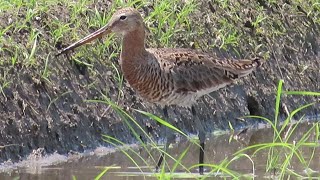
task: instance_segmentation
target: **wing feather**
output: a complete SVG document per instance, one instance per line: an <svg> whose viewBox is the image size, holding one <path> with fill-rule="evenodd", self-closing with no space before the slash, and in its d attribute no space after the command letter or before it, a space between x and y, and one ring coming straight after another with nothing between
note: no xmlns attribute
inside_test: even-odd
<svg viewBox="0 0 320 180"><path fill-rule="evenodd" d="M232 83L233 80L244 76L252 72L251 71L262 64L261 60L256 59L252 60L245 59L241 60L225 59L217 57L211 54L195 51L197 50L183 49L163 49L150 49L154 55L159 56L156 58L160 60L160 65L168 72L172 73L172 75L175 85L176 92L180 93L184 93L202 91L208 89L213 89L216 87L220 88L228 84Z"/></svg>

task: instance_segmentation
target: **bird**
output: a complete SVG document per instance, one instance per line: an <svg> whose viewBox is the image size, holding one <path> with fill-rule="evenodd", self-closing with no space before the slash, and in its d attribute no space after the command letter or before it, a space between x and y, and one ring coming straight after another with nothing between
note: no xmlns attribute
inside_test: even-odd
<svg viewBox="0 0 320 180"><path fill-rule="evenodd" d="M108 23L96 31L63 49L56 55L61 55L93 40L108 34L116 34L122 37L122 46L119 63L123 74L126 80L141 98L149 102L157 104L163 107L165 116L168 118L167 107L173 105L191 108L194 115L195 114L193 106L200 97L222 88L240 78L246 76L258 67L262 65L264 61L263 58L245 59L236 59L221 58L209 53L202 52L196 49L180 48L146 48L145 42L146 36L146 26L140 13L137 9L130 7L126 7L118 10L114 13ZM199 132L200 145L199 164L199 173L203 175L204 171L203 165L204 159L204 132ZM160 168L164 155L162 154L155 168ZM167 147L169 142L167 140Z"/></svg>

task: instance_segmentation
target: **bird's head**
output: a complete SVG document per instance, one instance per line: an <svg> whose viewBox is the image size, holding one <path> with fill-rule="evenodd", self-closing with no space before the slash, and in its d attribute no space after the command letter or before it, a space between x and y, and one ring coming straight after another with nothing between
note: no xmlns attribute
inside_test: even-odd
<svg viewBox="0 0 320 180"><path fill-rule="evenodd" d="M124 35L132 31L134 31L141 28L144 29L145 27L143 21L143 19L140 14L136 9L132 8L124 8L116 11L112 16L108 23L104 26L98 30L92 33L78 41L65 48L56 55L58 55L62 54L66 52L74 49L95 39L107 34L114 33L120 35Z"/></svg>
<svg viewBox="0 0 320 180"><path fill-rule="evenodd" d="M105 27L105 31L109 31L114 33L124 35L129 32L142 28L144 28L144 25L143 20L140 14L136 9L132 8L124 8L115 12L108 23Z"/></svg>

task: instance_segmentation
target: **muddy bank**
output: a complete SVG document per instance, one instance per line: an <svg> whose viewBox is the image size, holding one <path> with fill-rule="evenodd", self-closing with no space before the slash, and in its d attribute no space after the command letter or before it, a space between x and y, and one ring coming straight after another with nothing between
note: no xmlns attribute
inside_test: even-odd
<svg viewBox="0 0 320 180"><path fill-rule="evenodd" d="M120 66L116 63L116 68L111 66L108 52L104 52L103 58L98 58L93 61L88 58L99 57L88 50L88 57L83 57L79 60L89 63L92 67L78 63L63 56L55 57L54 54L61 45L73 42L67 36L60 41L54 42L45 23L51 13L64 22L68 12L58 13L61 7L56 5L50 13L40 15L42 21L32 20L28 28L8 32L3 35L2 48L0 52L1 61L0 125L0 158L1 162L8 160L16 161L31 153L38 155L56 152L64 154L74 151L80 152L103 145L108 146L101 138L101 134L106 134L128 143L136 141L129 129L117 113L106 104L87 102L87 100L108 98L130 113L139 123L148 132L156 138L163 136L163 132L157 123L132 109L140 109L161 116L163 115L160 107L140 100L126 82L119 86L119 81L115 75ZM193 117L188 109L171 107L169 111L170 121L183 131L195 133L200 125L194 123L199 121L206 131L210 132L216 129L227 129L229 121L235 128L257 123L257 120L238 121L238 117L246 115L259 115L273 119L276 87L279 79L284 79L286 90L297 90L320 91L320 74L319 51L320 47L319 29L319 17L309 17L303 8L309 4L302 6L292 3L269 4L265 2L240 3L231 1L229 9L216 2L206 3L201 4L190 14L191 30L198 33L187 35L183 31L172 37L172 42L178 47L190 47L195 46L207 52L216 53L222 56L240 58L258 54L268 57L267 62L253 74L227 87L202 98L196 105L197 117ZM33 49L27 38L34 28L39 29L41 34L35 56L38 66L32 66L20 61L13 66L10 61L14 55L13 43L24 45L26 49ZM287 96L282 99L281 117L286 115L286 108L290 111L305 104L319 100L315 97L307 97ZM232 43L222 46L225 40L218 29L224 28L230 30L231 26L226 28L220 23L221 18L225 20L236 29L235 33L239 35L236 43ZM27 11L22 9L19 17L7 11L1 18L0 27L7 27L11 23L23 18L23 14ZM255 25L258 13L257 8L262 9L267 19ZM310 115L316 114L320 107L316 106L304 111ZM148 40L150 46L155 45L152 36ZM152 7L144 7L143 12L152 11ZM44 75L45 67L49 69L49 74ZM117 62L116 56L110 60ZM17 57L24 59L23 55Z"/></svg>

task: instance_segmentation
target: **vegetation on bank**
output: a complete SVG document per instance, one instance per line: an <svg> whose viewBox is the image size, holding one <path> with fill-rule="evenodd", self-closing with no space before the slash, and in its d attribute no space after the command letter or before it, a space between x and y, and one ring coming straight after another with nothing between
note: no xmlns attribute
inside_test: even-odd
<svg viewBox="0 0 320 180"><path fill-rule="evenodd" d="M236 57L247 56L246 49L253 49L252 55L260 54L267 59L270 55L269 49L266 43L282 37L289 50L295 51L295 47L291 46L296 40L288 36L292 34L290 27L294 28L297 36L302 38L310 33L306 29L320 24L320 6L318 0L311 0L302 2L297 0L283 2L269 1L259 1L246 4L241 2L230 0L223 0L215 2L202 3L194 0L184 1L177 0L167 1L156 1L152 2L139 0L103 2L92 0L66 1L61 0L39 1L10 0L0 2L0 11L1 15L0 24L0 63L2 67L1 85L2 89L13 83L9 72L10 68L35 68L35 74L49 83L51 82L51 76L57 75L55 71L49 67L57 50L75 41L106 24L116 8L128 6L133 6L144 11L145 22L149 30L148 47L178 47L185 46L206 49L215 47L232 51ZM72 60L90 69L92 75L96 74L93 66L95 61L104 59L107 66L117 67L111 59L118 58L120 47L117 39L110 36L92 46L83 46L72 55ZM213 14L203 14L203 19L192 19L194 14L202 14L198 6L208 6ZM295 27L299 21L289 21L300 15L305 20L301 27ZM214 22L215 26L210 33L205 27L208 22ZM121 73L114 73L114 78L122 83ZM305 71L306 66L302 64L301 71ZM210 43L206 42L207 38L213 39ZM244 4L248 9L240 9ZM240 48L241 44L245 46Z"/></svg>
<svg viewBox="0 0 320 180"><path fill-rule="evenodd" d="M111 3L92 0L67 1L61 0L34 0L28 1L20 0L0 1L0 94L4 100L7 99L6 89L14 87L16 74L23 70L28 69L37 82L47 84L50 88L54 88L56 79L62 73L61 69L52 68L52 64L57 60L55 55L58 50L79 39L107 23L115 8L126 6L134 6L142 10L149 32L147 43L149 47L186 47L199 48L207 51L212 48L218 48L230 52L231 56L238 57L247 57L253 55L260 55L267 59L272 57L278 60L277 49L281 48L289 56L303 50L297 49L298 45L311 51L317 51L316 45L317 41L311 38L318 33L312 29L319 29L320 19L320 3L316 0L300 1L296 0L280 2L274 1L259 1L247 3L233 0L210 1L205 4L194 0L184 1L178 0L149 2L136 0L126 1L116 0ZM282 91L282 81L280 81L275 105L275 112L274 119L269 119L252 115L251 118L259 118L270 124L274 131L273 142L249 146L222 161L215 164L204 164L211 169L209 174L220 173L236 178L247 176L228 168L231 163L246 158L252 160L252 168L254 173L254 164L253 158L266 151L268 152L268 160L266 164L266 173L274 170L275 176L281 179L288 176L302 178L312 176L313 170L307 169L315 154L310 157L305 157L301 149L306 148L314 150L319 147L319 124L315 122L300 140L290 141L290 135L296 130L299 123L291 124L292 119L297 112L314 104L302 104L300 108L291 111L288 116L280 126L279 119L280 95L319 96L317 92ZM148 151L150 146L163 151L127 111L118 105L125 95L121 90L123 86L123 78L117 62L120 50L119 38L109 36L100 41L95 42L93 46L86 46L78 48L69 59L81 69L86 69L92 78L100 75L95 66L97 61L101 61L112 69L111 77L120 90L116 98L111 100L108 96L102 93L96 100L87 100L86 103L107 103L121 117L143 147ZM181 162L188 152L187 148L179 157L166 156L176 161L169 174L164 173L166 168L164 164L162 172L153 176L161 178L170 178L178 168L190 172L199 165L185 167ZM298 158L304 168L308 170L305 175L290 169L292 158ZM187 137L183 132L156 116L140 110L136 110L183 135ZM302 59L297 66L297 71L302 74L307 70L314 69L312 65L304 63ZM118 145L124 143L113 137L104 134L104 139L111 144ZM211 14L205 14L199 10L202 5L210 8ZM148 145L139 140L141 131L148 138ZM56 97L52 97L47 109L59 98L65 95L68 91ZM82 88L88 91L95 88L95 82ZM124 150L129 159L135 163L135 159ZM102 177L103 173L108 173L109 167L96 178ZM153 164L143 162L152 170ZM251 156L246 153L250 150L255 151ZM277 81L284 77L278 77L273 80ZM214 22L214 27L206 27ZM247 178L254 178L254 174ZM133 149L127 150L136 153ZM248 8L241 9L244 5ZM136 163L137 167L143 166ZM195 16L199 13L203 16ZM195 140L191 139L195 144Z"/></svg>

